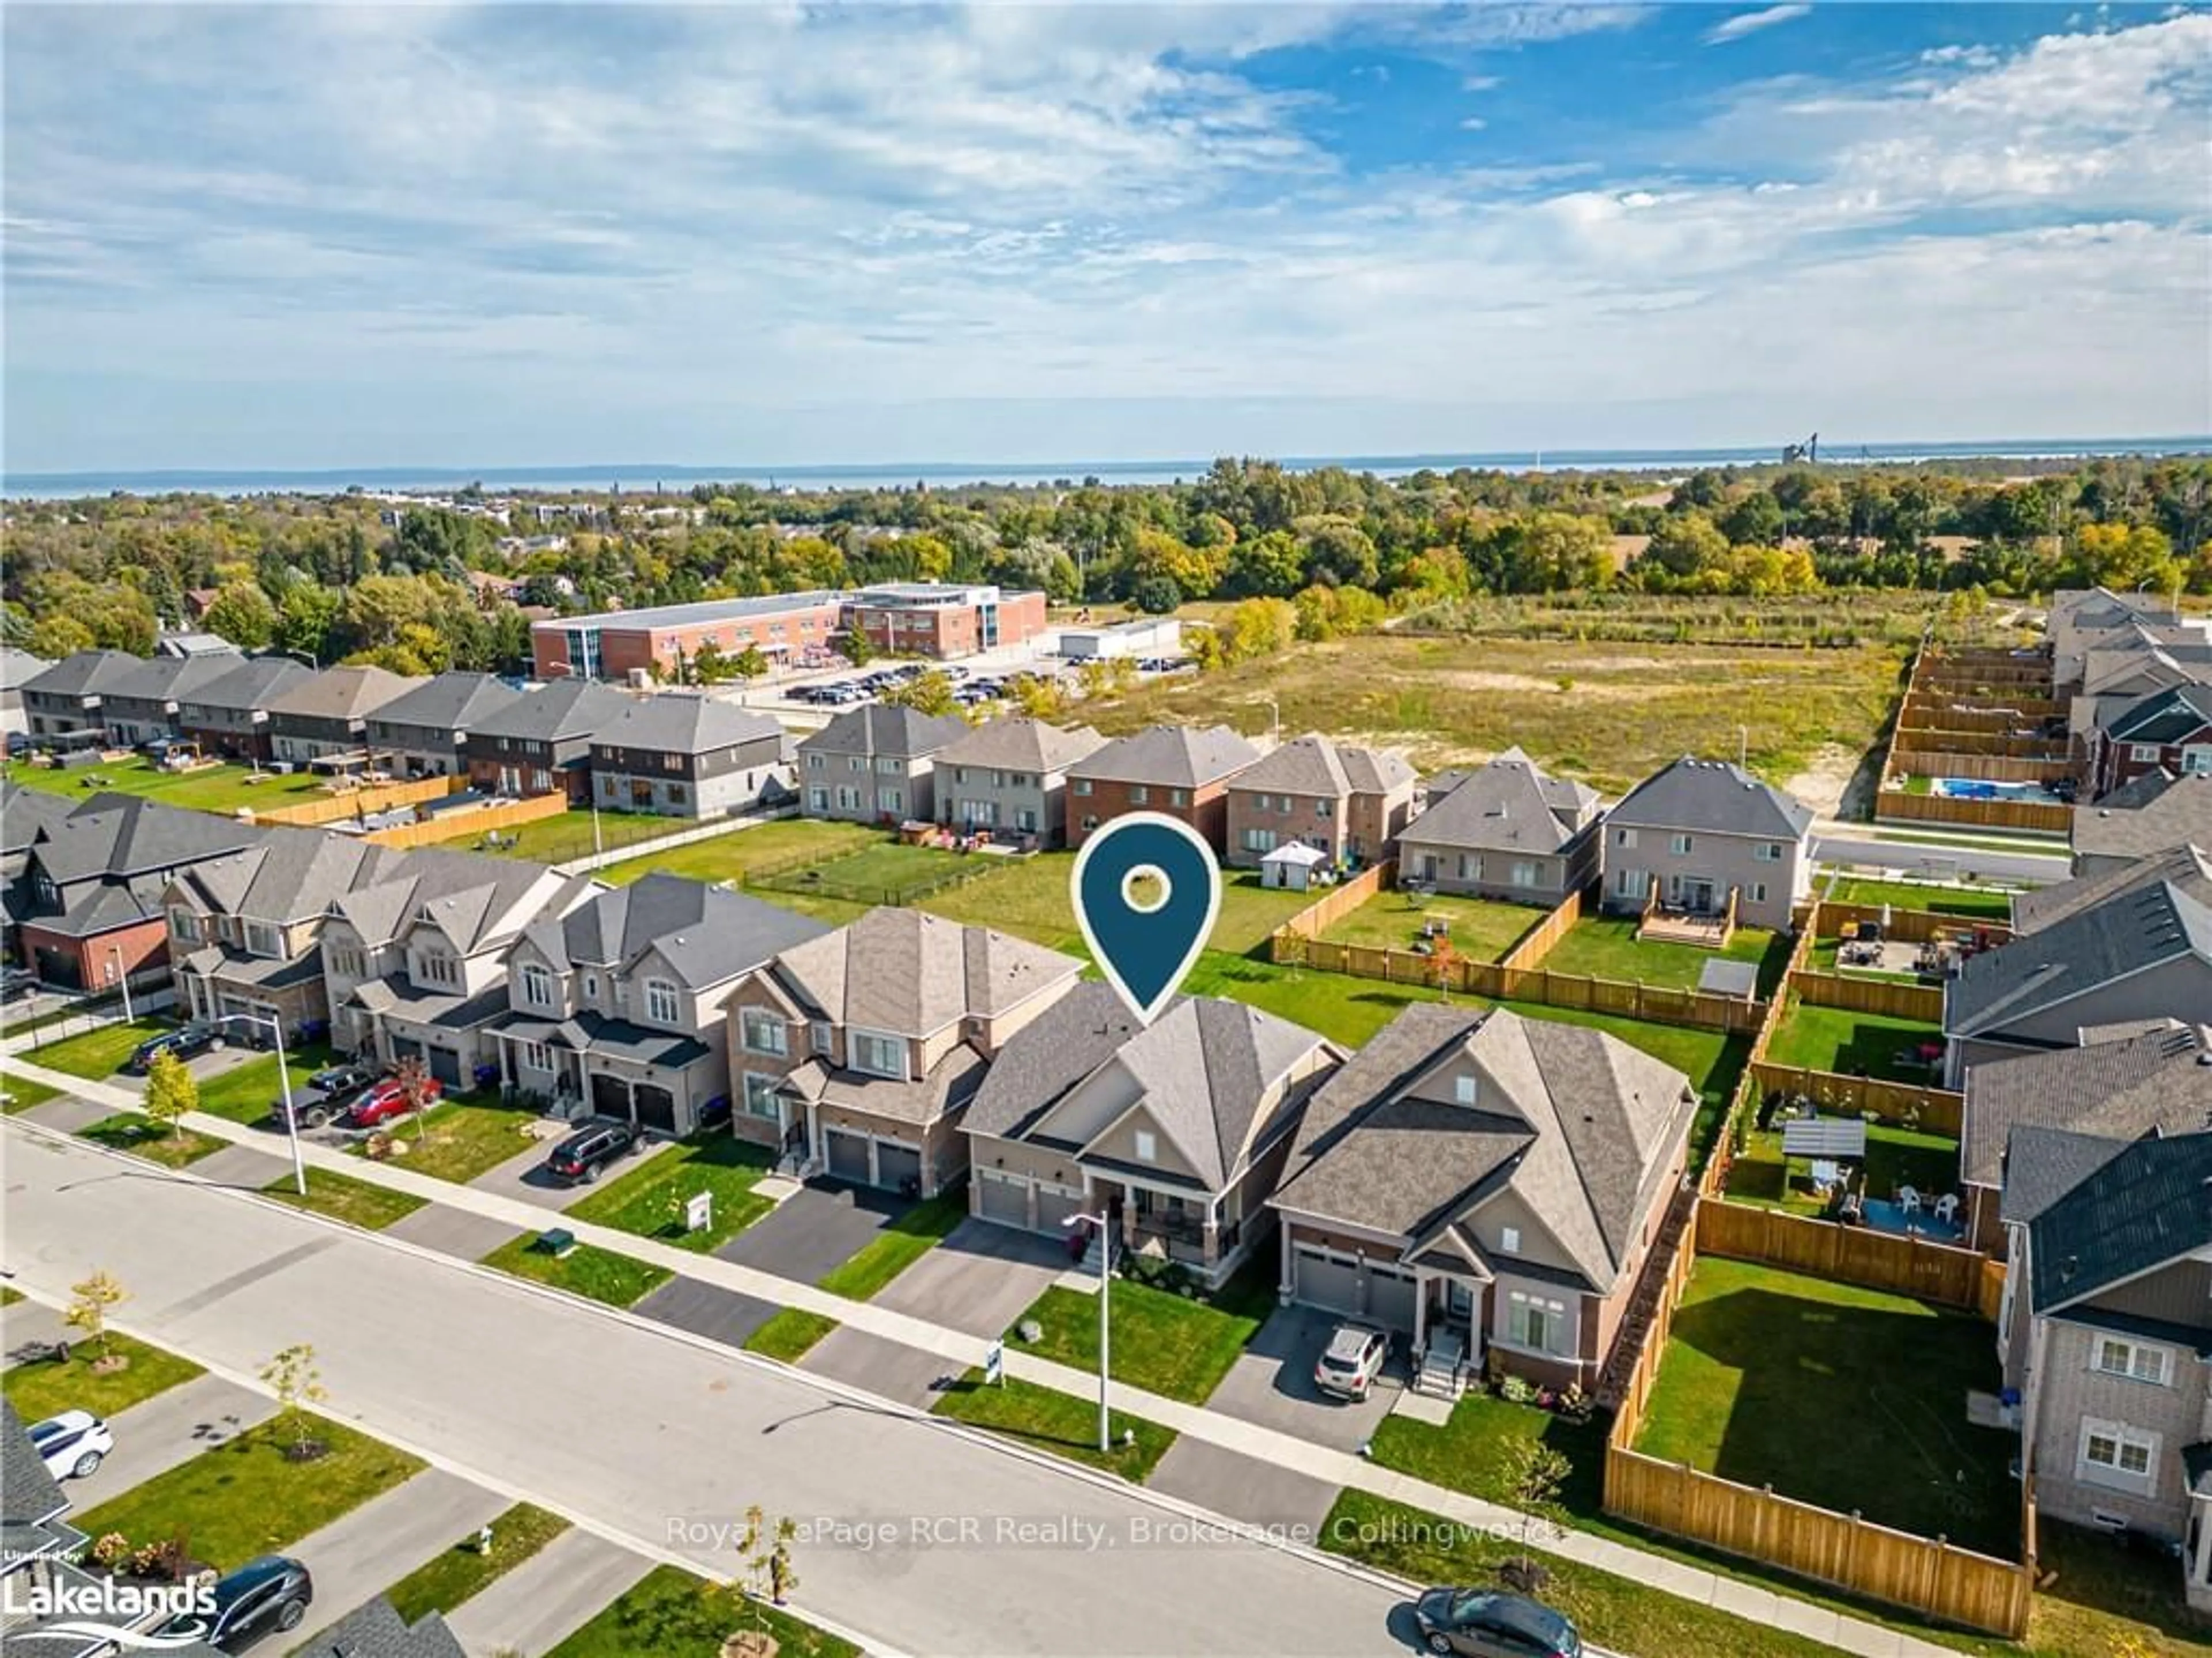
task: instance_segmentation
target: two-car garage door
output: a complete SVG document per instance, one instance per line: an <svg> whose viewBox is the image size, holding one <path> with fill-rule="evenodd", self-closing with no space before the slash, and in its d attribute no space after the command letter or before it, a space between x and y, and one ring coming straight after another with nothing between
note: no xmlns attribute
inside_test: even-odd
<svg viewBox="0 0 2212 1658"><path fill-rule="evenodd" d="M1363 1263L1346 1254L1301 1243L1292 1249L1296 1299L1305 1304L1358 1318L1386 1328L1409 1331L1413 1327L1417 1285L1411 1271L1391 1263L1370 1260Z"/></svg>
<svg viewBox="0 0 2212 1658"><path fill-rule="evenodd" d="M860 1184L904 1190L909 1183L918 1189L921 1175L921 1157L920 1148L885 1139L836 1128L827 1128L823 1134L823 1156L830 1175Z"/></svg>
<svg viewBox="0 0 2212 1658"><path fill-rule="evenodd" d="M1053 1235L1062 1234L1066 1220L1085 1211L1085 1198L1081 1189L994 1169L979 1169L975 1170L978 1213L983 1218L1013 1227Z"/></svg>

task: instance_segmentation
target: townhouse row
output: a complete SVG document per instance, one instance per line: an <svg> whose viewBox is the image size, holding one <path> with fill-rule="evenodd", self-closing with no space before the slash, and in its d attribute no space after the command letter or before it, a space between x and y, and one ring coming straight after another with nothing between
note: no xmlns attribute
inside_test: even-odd
<svg viewBox="0 0 2212 1658"><path fill-rule="evenodd" d="M2166 771L2182 776L2212 775L2212 618L2184 616L2162 596L2094 589L2055 594L2046 625L2055 693L2065 707L2065 721L2087 797L2100 797L2138 778Z"/></svg>

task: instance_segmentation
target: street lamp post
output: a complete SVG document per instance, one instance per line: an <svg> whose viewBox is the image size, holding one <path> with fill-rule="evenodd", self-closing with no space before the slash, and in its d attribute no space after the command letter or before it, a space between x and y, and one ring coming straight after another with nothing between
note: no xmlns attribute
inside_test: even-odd
<svg viewBox="0 0 2212 1658"><path fill-rule="evenodd" d="M1108 1217L1103 1212L1097 1215L1079 1213L1068 1217L1062 1224L1070 1230L1086 1224L1094 1228L1099 1254L1099 1360L1098 1442L1100 1452L1109 1455L1112 1449L1109 1408L1109 1337L1110 1244Z"/></svg>
<svg viewBox="0 0 2212 1658"><path fill-rule="evenodd" d="M1280 740L1281 720L1279 701L1273 695L1268 695L1262 698L1271 710L1271 744L1279 744Z"/></svg>
<svg viewBox="0 0 2212 1658"><path fill-rule="evenodd" d="M278 1060L283 1115L289 1144L296 1193L303 1197L307 1193L306 1175L281 1022L276 1017L243 1013L224 1013L217 1015L219 1023L243 1023L267 1027L271 1032Z"/></svg>
<svg viewBox="0 0 2212 1658"><path fill-rule="evenodd" d="M134 1017L128 982L128 971L123 960L119 945L110 945L109 953L113 963L116 978L121 994L126 1024L134 1021Z"/></svg>

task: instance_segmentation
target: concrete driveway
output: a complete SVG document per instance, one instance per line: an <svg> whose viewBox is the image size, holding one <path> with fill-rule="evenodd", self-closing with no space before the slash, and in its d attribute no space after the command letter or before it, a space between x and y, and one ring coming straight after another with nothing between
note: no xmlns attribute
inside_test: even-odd
<svg viewBox="0 0 2212 1658"><path fill-rule="evenodd" d="M192 1174L215 1183L252 1190L260 1190L281 1176L289 1175L293 1169L289 1156L234 1143L196 1162L191 1167Z"/></svg>
<svg viewBox="0 0 2212 1658"><path fill-rule="evenodd" d="M1320 1393L1312 1382L1312 1370L1339 1318L1308 1307L1279 1309L1261 1327L1206 1402L1209 1408L1340 1450L1356 1452L1389 1413L1405 1382L1404 1357L1395 1348L1382 1376L1365 1402L1346 1401Z"/></svg>
<svg viewBox="0 0 2212 1658"><path fill-rule="evenodd" d="M678 1277L637 1302L631 1310L663 1324L733 1346L740 1346L779 1309L773 1303L701 1281Z"/></svg>
<svg viewBox="0 0 2212 1658"><path fill-rule="evenodd" d="M939 1377L957 1374L960 1367L938 1355L851 1328L841 1328L829 1333L798 1361L800 1370L836 1379L896 1402L927 1410L938 1398L934 1384Z"/></svg>
<svg viewBox="0 0 2212 1658"><path fill-rule="evenodd" d="M430 1467L304 1539L284 1552L307 1566L314 1579L314 1600L301 1625L287 1638L295 1645L335 1622L399 1579L473 1534L511 1506L502 1495L440 1469Z"/></svg>
<svg viewBox="0 0 2212 1658"><path fill-rule="evenodd" d="M765 1217L714 1252L720 1258L808 1284L817 1283L913 1206L912 1201L895 1193L833 1181L804 1185Z"/></svg>
<svg viewBox="0 0 2212 1658"><path fill-rule="evenodd" d="M563 1185L544 1171L544 1162L560 1137L548 1137L468 1182L473 1187L559 1212L594 1188L583 1185ZM612 1180L633 1168L652 1150L651 1146L609 1169L604 1179Z"/></svg>
<svg viewBox="0 0 2212 1658"><path fill-rule="evenodd" d="M1328 1481L1185 1436L1171 1446L1146 1483L1152 1487L1213 1511L1303 1540L1315 1540L1339 1492Z"/></svg>
<svg viewBox="0 0 2212 1658"><path fill-rule="evenodd" d="M413 1212L383 1230L386 1235L464 1260L477 1261L515 1236L517 1229L502 1221L489 1218L449 1205L432 1203Z"/></svg>
<svg viewBox="0 0 2212 1658"><path fill-rule="evenodd" d="M100 1504L267 1419L274 1413L274 1403L260 1394L214 1376L204 1375L158 1394L108 1419L117 1447L92 1476L64 1486L74 1508L82 1511Z"/></svg>
<svg viewBox="0 0 2212 1658"><path fill-rule="evenodd" d="M1030 1234L972 1218L961 1223L945 1240L873 1297L875 1303L980 1337L997 1337L1072 1265L1066 1246L1057 1238Z"/></svg>
<svg viewBox="0 0 2212 1658"><path fill-rule="evenodd" d="M549 1651L641 1579L654 1564L647 1558L582 1529L572 1527L554 1539L543 1550L447 1614L447 1625L471 1658L485 1658L500 1652L538 1654Z"/></svg>

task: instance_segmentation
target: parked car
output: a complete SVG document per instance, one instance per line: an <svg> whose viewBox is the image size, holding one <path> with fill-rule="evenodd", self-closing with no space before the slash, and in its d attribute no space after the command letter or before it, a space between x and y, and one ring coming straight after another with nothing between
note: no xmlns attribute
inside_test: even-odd
<svg viewBox="0 0 2212 1658"><path fill-rule="evenodd" d="M1471 1658L1580 1658L1583 1646L1573 1625L1559 1612L1528 1597L1503 1591L1442 1587L1425 1591L1415 1604L1415 1620L1423 1639L1431 1652Z"/></svg>
<svg viewBox="0 0 2212 1658"><path fill-rule="evenodd" d="M103 1419L86 1411L71 1410L34 1424L27 1431L49 1473L58 1479L88 1478L114 1448L113 1435Z"/></svg>
<svg viewBox="0 0 2212 1658"><path fill-rule="evenodd" d="M27 968L11 966L0 969L0 1003L10 1003L35 993L38 988L36 975Z"/></svg>
<svg viewBox="0 0 2212 1658"><path fill-rule="evenodd" d="M258 1558L218 1579L213 1588L214 1606L210 1614L181 1613L163 1625L158 1632L164 1636L194 1636L224 1653L237 1653L270 1631L289 1631L301 1625L313 1598L313 1577L304 1564L287 1557L269 1555Z"/></svg>
<svg viewBox="0 0 2212 1658"><path fill-rule="evenodd" d="M546 1163L547 1173L562 1182L592 1183L610 1164L641 1148L641 1139L636 1130L628 1124L609 1121L592 1123L562 1141L550 1152Z"/></svg>
<svg viewBox="0 0 2212 1658"><path fill-rule="evenodd" d="M343 1114L343 1125L353 1129L371 1129L404 1115L414 1109L404 1079L395 1075L380 1078L355 1098ZM443 1084L434 1078L422 1078L422 1105L426 1108L438 1102L442 1098Z"/></svg>
<svg viewBox="0 0 2212 1658"><path fill-rule="evenodd" d="M1364 1400L1369 1394L1388 1355L1389 1339L1377 1329L1346 1322L1335 1327L1314 1369L1315 1386L1325 1393L1354 1400Z"/></svg>
<svg viewBox="0 0 2212 1658"><path fill-rule="evenodd" d="M137 1046L123 1068L131 1074L144 1074L156 1057L167 1052L183 1060L227 1047L227 1038L219 1026L194 1020L174 1029L160 1033Z"/></svg>
<svg viewBox="0 0 2212 1658"><path fill-rule="evenodd" d="M304 1088L295 1090L294 1108L300 1127L323 1128L344 1113L355 1097L378 1081L383 1074L380 1066L348 1062L316 1071L307 1078ZM283 1103L281 1098L272 1102L271 1115L277 1127L283 1127Z"/></svg>

